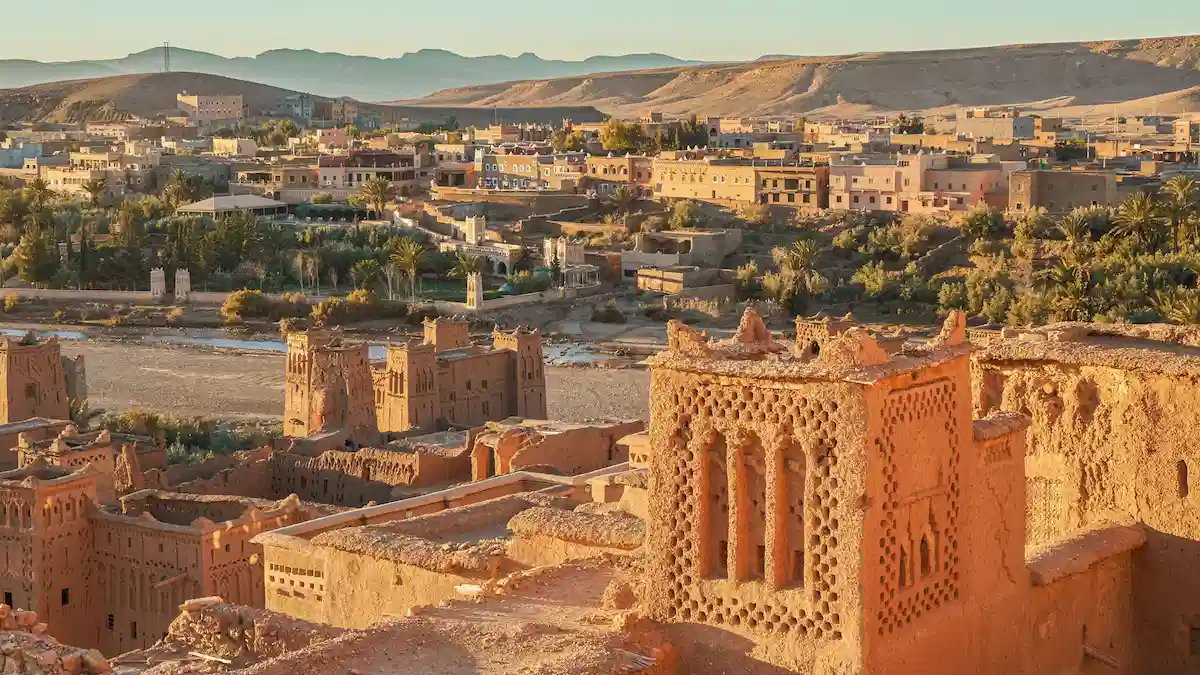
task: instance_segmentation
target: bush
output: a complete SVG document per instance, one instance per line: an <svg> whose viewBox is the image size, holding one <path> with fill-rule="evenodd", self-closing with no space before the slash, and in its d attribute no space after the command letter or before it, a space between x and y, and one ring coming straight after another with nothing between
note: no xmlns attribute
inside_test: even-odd
<svg viewBox="0 0 1200 675"><path fill-rule="evenodd" d="M9 293L11 294L5 294L3 298L3 313L14 313L20 310L21 298L15 294Z"/></svg>
<svg viewBox="0 0 1200 675"><path fill-rule="evenodd" d="M887 295L890 289L889 277L881 262L876 261L865 264L852 275L851 282L861 285L867 297L881 299Z"/></svg>
<svg viewBox="0 0 1200 675"><path fill-rule="evenodd" d="M626 318L617 307L615 303L611 301L601 308L594 308L591 317L591 322L606 323L615 323L622 324L626 322Z"/></svg>
<svg viewBox="0 0 1200 675"><path fill-rule="evenodd" d="M173 324L177 323L185 316L186 312L185 308L175 307L167 314L166 319L168 323Z"/></svg>
<svg viewBox="0 0 1200 675"><path fill-rule="evenodd" d="M274 320L290 317L297 318L307 316L311 310L310 304L306 296L296 293L291 293L276 297L267 296L258 290L239 290L229 294L220 311L228 323L239 323L246 318L263 318Z"/></svg>
<svg viewBox="0 0 1200 675"><path fill-rule="evenodd" d="M357 290L349 294L344 298L331 298L312 307L309 316L314 326L333 326L365 320L385 318L403 318L410 313L405 303L381 301L371 291Z"/></svg>

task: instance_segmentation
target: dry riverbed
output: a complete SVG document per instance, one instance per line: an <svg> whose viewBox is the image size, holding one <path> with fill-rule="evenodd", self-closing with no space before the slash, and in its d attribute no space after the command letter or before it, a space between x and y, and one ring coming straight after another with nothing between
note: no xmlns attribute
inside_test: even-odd
<svg viewBox="0 0 1200 675"><path fill-rule="evenodd" d="M275 353L234 352L176 346L100 341L77 342L65 341L61 344L66 355L85 355L90 406L107 410L146 409L175 415L247 420L282 420L284 355ZM644 370L547 367L549 415L556 420L579 421L605 416L648 419L649 373Z"/></svg>

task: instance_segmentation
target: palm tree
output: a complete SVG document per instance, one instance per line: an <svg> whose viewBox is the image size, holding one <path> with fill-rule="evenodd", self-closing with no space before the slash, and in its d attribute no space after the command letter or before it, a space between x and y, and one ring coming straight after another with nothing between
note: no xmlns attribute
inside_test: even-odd
<svg viewBox="0 0 1200 675"><path fill-rule="evenodd" d="M608 197L608 201L618 213L624 213L628 212L637 199L637 195L627 186L621 185L614 189Z"/></svg>
<svg viewBox="0 0 1200 675"><path fill-rule="evenodd" d="M93 207L98 209L102 197L107 187L107 179L102 177L87 180L80 186L84 191L88 193Z"/></svg>
<svg viewBox="0 0 1200 675"><path fill-rule="evenodd" d="M795 242L792 246L785 249L775 249L774 254L776 264L782 269L786 269L796 272L807 270L811 268L819 252L817 244L813 241L808 239L802 239Z"/></svg>
<svg viewBox="0 0 1200 675"><path fill-rule="evenodd" d="M452 277L467 279L472 273L481 273L486 265L485 259L481 256L477 256L463 253L459 253L454 266L449 273Z"/></svg>
<svg viewBox="0 0 1200 675"><path fill-rule="evenodd" d="M385 206L396 199L398 192L394 184L385 178L375 177L364 182L360 190L360 197L373 208L380 220L385 219Z"/></svg>
<svg viewBox="0 0 1200 675"><path fill-rule="evenodd" d="M402 238L396 246L390 260L391 264L403 270L408 277L412 299L416 300L416 291L415 284L418 267L423 261L426 255L424 247L418 242L410 238Z"/></svg>
<svg viewBox="0 0 1200 675"><path fill-rule="evenodd" d="M1091 229L1087 209L1076 208L1069 213L1058 223L1057 228L1072 249L1077 249L1091 241L1090 236Z"/></svg>
<svg viewBox="0 0 1200 675"><path fill-rule="evenodd" d="M1088 308L1091 285L1091 273L1087 266L1076 261L1071 255L1056 265L1041 272L1039 276L1043 284L1043 291L1052 296L1054 306L1062 320L1075 321L1089 321L1091 317Z"/></svg>
<svg viewBox="0 0 1200 675"><path fill-rule="evenodd" d="M1163 186L1160 192L1165 198L1162 204L1162 210L1166 215L1171 227L1175 253L1179 250L1181 232L1185 223L1200 210L1200 183L1190 177L1181 175L1168 180Z"/></svg>
<svg viewBox="0 0 1200 675"><path fill-rule="evenodd" d="M1162 222L1160 216L1160 208L1153 196L1143 191L1139 191L1129 196L1118 208L1114 221L1114 232L1119 235L1136 238L1144 245L1148 245L1157 238Z"/></svg>
<svg viewBox="0 0 1200 675"><path fill-rule="evenodd" d="M1154 303L1155 308L1164 319L1170 323L1187 325L1200 323L1200 294L1197 290L1180 286L1156 293Z"/></svg>
<svg viewBox="0 0 1200 675"><path fill-rule="evenodd" d="M40 208L54 196L54 192L50 187L49 183L42 178L39 177L32 180L26 187L31 197L31 201L35 207Z"/></svg>

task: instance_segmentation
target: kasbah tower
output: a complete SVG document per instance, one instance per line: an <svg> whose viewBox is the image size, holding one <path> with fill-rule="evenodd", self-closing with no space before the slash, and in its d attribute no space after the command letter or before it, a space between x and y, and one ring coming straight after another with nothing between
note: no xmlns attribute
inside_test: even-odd
<svg viewBox="0 0 1200 675"><path fill-rule="evenodd" d="M937 339L895 360L861 329L851 329L832 342L787 357L754 316L729 343L708 342L685 325L671 325L669 351L652 362L650 516L648 520L648 577L644 599L649 615L668 623L713 625L753 635L772 661L805 673L978 673L1029 672L1018 665L1027 655L1034 597L1024 559L1024 416L1006 412L985 420L973 420L969 345L961 315L953 315Z"/></svg>

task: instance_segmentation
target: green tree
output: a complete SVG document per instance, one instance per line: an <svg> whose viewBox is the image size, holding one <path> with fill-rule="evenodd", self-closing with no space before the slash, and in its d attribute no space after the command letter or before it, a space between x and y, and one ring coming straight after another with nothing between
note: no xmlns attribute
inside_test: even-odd
<svg viewBox="0 0 1200 675"><path fill-rule="evenodd" d="M586 141L582 133L578 131L557 130L551 136L551 146L556 153L576 152L581 151L586 147Z"/></svg>
<svg viewBox="0 0 1200 675"><path fill-rule="evenodd" d="M1002 232L1005 224L1002 213L981 202L964 215L961 222L961 229L963 236L970 240L985 239L993 238Z"/></svg>
<svg viewBox="0 0 1200 675"><path fill-rule="evenodd" d="M459 253L456 258L453 267L448 274L453 277L465 279L474 273L481 273L484 269L487 261L481 256L477 256L464 253Z"/></svg>
<svg viewBox="0 0 1200 675"><path fill-rule="evenodd" d="M80 187L89 195L92 206L97 209L100 206L101 200L107 188L107 179L102 177L87 180Z"/></svg>
<svg viewBox="0 0 1200 675"><path fill-rule="evenodd" d="M35 208L43 208L55 195L54 190L50 187L49 183L42 178L38 177L29 182L25 189L29 195L29 200Z"/></svg>
<svg viewBox="0 0 1200 675"><path fill-rule="evenodd" d="M613 190L608 196L607 201L618 213L626 213L631 210L632 206L637 200L637 195L628 186L620 185Z"/></svg>
<svg viewBox="0 0 1200 675"><path fill-rule="evenodd" d="M1200 211L1200 182L1188 176L1179 175L1169 180L1161 188L1162 202L1162 212L1166 215L1172 231L1173 249L1177 254L1180 248L1181 234L1188 220Z"/></svg>
<svg viewBox="0 0 1200 675"><path fill-rule="evenodd" d="M1155 297L1154 302L1155 308L1164 319L1171 323L1188 325L1200 323L1200 292L1195 288L1188 288L1180 286L1158 292Z"/></svg>
<svg viewBox="0 0 1200 675"><path fill-rule="evenodd" d="M615 118L610 118L600 130L600 140L604 150L612 152L631 152L650 146L650 140L645 135L640 125L633 123L625 123Z"/></svg>
<svg viewBox="0 0 1200 675"><path fill-rule="evenodd" d="M426 258L425 247L413 239L405 237L399 239L391 256L390 263L404 271L409 281L411 299L416 300L416 278L419 267Z"/></svg>
<svg viewBox="0 0 1200 675"><path fill-rule="evenodd" d="M356 289L370 290L377 284L379 279L382 275L382 268L378 260L371 258L357 261L350 269L350 275Z"/></svg>
<svg viewBox="0 0 1200 675"><path fill-rule="evenodd" d="M58 270L60 262L56 244L52 236L38 228L31 228L26 231L12 254L14 266L21 280L36 285L43 285L51 281Z"/></svg>
<svg viewBox="0 0 1200 675"><path fill-rule="evenodd" d="M668 228L674 230L692 228L698 224L699 220L699 212L696 203L689 200L680 200L673 205L671 215L668 222Z"/></svg>
<svg viewBox="0 0 1200 675"><path fill-rule="evenodd" d="M890 124L895 133L904 134L923 134L925 131L925 124L923 118L915 115L911 116L902 113L895 118L891 120Z"/></svg>
<svg viewBox="0 0 1200 675"><path fill-rule="evenodd" d="M360 198L372 207L379 219L385 219L385 209L387 205L395 200L398 194L396 187L391 181L380 177L375 177L364 182L359 193Z"/></svg>
<svg viewBox="0 0 1200 675"><path fill-rule="evenodd" d="M1151 194L1143 191L1138 191L1131 195L1118 207L1116 215L1113 220L1114 226L1114 234L1135 239L1144 247L1153 248L1161 233L1162 219L1159 205Z"/></svg>
<svg viewBox="0 0 1200 675"><path fill-rule="evenodd" d="M1078 250L1091 243L1091 226L1087 209L1076 208L1062 218L1056 228L1072 248Z"/></svg>

